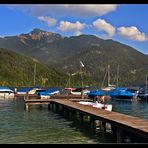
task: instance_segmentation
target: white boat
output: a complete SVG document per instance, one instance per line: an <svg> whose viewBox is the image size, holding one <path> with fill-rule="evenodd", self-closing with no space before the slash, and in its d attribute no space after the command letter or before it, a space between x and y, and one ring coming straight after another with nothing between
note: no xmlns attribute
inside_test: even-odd
<svg viewBox="0 0 148 148"><path fill-rule="evenodd" d="M83 94L86 95L90 92L86 87L82 88L81 87L79 88L65 88L65 90L67 90L69 94L76 95L81 95L82 94L82 90L83 90Z"/></svg>
<svg viewBox="0 0 148 148"><path fill-rule="evenodd" d="M33 89L32 87L26 87L28 88L23 88L17 91L17 94L20 95L26 95L27 92Z"/></svg>
<svg viewBox="0 0 148 148"><path fill-rule="evenodd" d="M5 98L3 99L8 98L14 98L14 91L7 87L1 86L0 89L0 98Z"/></svg>
<svg viewBox="0 0 148 148"><path fill-rule="evenodd" d="M94 105L92 106L94 107L107 110L110 111L112 111L112 104L103 104L97 101L96 101Z"/></svg>
<svg viewBox="0 0 148 148"><path fill-rule="evenodd" d="M84 101L79 101L78 103L80 104L93 106L94 104L94 102Z"/></svg>
<svg viewBox="0 0 148 148"><path fill-rule="evenodd" d="M104 104L97 101L95 102L81 101L77 103L84 105L87 105L101 109L104 109L108 111L112 111L112 104Z"/></svg>

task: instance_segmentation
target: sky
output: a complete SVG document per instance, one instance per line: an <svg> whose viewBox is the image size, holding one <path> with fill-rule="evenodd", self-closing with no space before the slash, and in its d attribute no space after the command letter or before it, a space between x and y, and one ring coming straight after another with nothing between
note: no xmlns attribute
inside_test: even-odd
<svg viewBox="0 0 148 148"><path fill-rule="evenodd" d="M60 34L67 37L74 36L78 36L82 34L89 34L94 35L100 38L107 39L111 39L130 46L143 53L148 55L148 4L0 4L0 37L13 36L21 34L25 34L31 32L34 28L38 28L42 30Z"/></svg>

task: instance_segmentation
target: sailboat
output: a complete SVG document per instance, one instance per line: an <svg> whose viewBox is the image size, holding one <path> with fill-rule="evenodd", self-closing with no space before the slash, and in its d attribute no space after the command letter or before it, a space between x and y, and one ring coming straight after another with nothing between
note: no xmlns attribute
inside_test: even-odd
<svg viewBox="0 0 148 148"><path fill-rule="evenodd" d="M83 65L82 61L80 61L80 71L76 72L72 74L67 74L69 75L68 84L69 84L68 87L65 88L65 90L67 90L69 94L74 95L81 95L82 100L83 99L85 94L86 96L90 91L89 92L88 87L84 86L83 81L83 73L84 63ZM77 74L78 73L79 73L81 77L81 87L70 87L71 83L71 76L73 76Z"/></svg>
<svg viewBox="0 0 148 148"><path fill-rule="evenodd" d="M112 85L112 84L110 84L110 65L108 65L107 71L105 75L105 76L103 81L104 84L104 80L105 80L107 74L108 75L108 84L107 87L103 87L103 86L101 87L101 90L104 90L104 91L110 91L110 90L115 89L116 85ZM103 84L102 85L103 85Z"/></svg>
<svg viewBox="0 0 148 148"><path fill-rule="evenodd" d="M120 87L118 85L118 81L119 71L119 67L118 65L117 72L117 81L116 88L112 89L109 91L108 90L108 94L111 98L118 99L125 99L123 100L128 99L132 99L135 95L136 89L132 88Z"/></svg>
<svg viewBox="0 0 148 148"><path fill-rule="evenodd" d="M142 100L148 100L148 75L146 75L145 83L145 87L141 87L138 91L137 94L137 98L140 98Z"/></svg>

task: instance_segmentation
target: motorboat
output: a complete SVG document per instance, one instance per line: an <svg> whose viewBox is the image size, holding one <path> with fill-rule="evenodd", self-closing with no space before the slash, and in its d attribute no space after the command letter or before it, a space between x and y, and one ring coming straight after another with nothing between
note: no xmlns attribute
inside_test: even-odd
<svg viewBox="0 0 148 148"><path fill-rule="evenodd" d="M8 87L2 86L0 86L0 98L14 98L14 91Z"/></svg>
<svg viewBox="0 0 148 148"><path fill-rule="evenodd" d="M141 87L137 92L137 98L140 98L138 99L145 101L143 100L148 100L148 87Z"/></svg>
<svg viewBox="0 0 148 148"><path fill-rule="evenodd" d="M108 94L111 98L116 99L131 99L135 96L136 90L129 89L124 87L116 87L116 88L108 92Z"/></svg>
<svg viewBox="0 0 148 148"><path fill-rule="evenodd" d="M61 92L56 88L50 88L44 91L38 91L37 94L40 98L41 99L48 99L53 95L57 95Z"/></svg>
<svg viewBox="0 0 148 148"><path fill-rule="evenodd" d="M101 109L108 110L108 111L112 111L112 106L113 108L112 104L108 104L107 101L111 98L109 96L105 95L101 97L98 97L98 101L97 99L94 103L92 100L92 102L86 101L79 101L78 103L83 105L87 105Z"/></svg>
<svg viewBox="0 0 148 148"><path fill-rule="evenodd" d="M104 104L97 101L96 101L94 105L92 106L94 107L107 110L110 111L112 111L112 104Z"/></svg>
<svg viewBox="0 0 148 148"><path fill-rule="evenodd" d="M82 93L85 95L87 95L90 91L86 88L88 87L82 87L84 88L80 87L76 87L78 88L66 88L64 89L68 91L68 94L75 95L82 95ZM83 91L84 92L82 92L82 91Z"/></svg>
<svg viewBox="0 0 148 148"><path fill-rule="evenodd" d="M93 99L97 97L101 97L105 95L105 91L101 90L102 89L99 89L95 90L91 90L88 94L87 92L88 97Z"/></svg>

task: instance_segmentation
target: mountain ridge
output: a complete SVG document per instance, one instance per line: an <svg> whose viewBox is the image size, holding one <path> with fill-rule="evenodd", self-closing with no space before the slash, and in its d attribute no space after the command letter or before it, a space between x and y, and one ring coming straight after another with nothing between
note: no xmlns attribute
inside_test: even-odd
<svg viewBox="0 0 148 148"><path fill-rule="evenodd" d="M120 65L120 79L121 85L125 85L140 84L144 83L144 78L147 73L148 69L148 56L138 51L134 48L130 46L111 39L107 39L105 40L93 35L85 35L66 37L59 34L54 33L41 30L42 29L35 28L30 32L26 34L21 34L17 36L11 36L4 38L0 38L0 48L6 48L15 52L29 56L37 59L50 67L56 68L59 72L66 73L73 73L79 70L79 61L84 62L86 73L86 77L90 78L100 87L107 65L111 65L112 69L112 72L115 78L116 73L116 69L117 65Z"/></svg>

